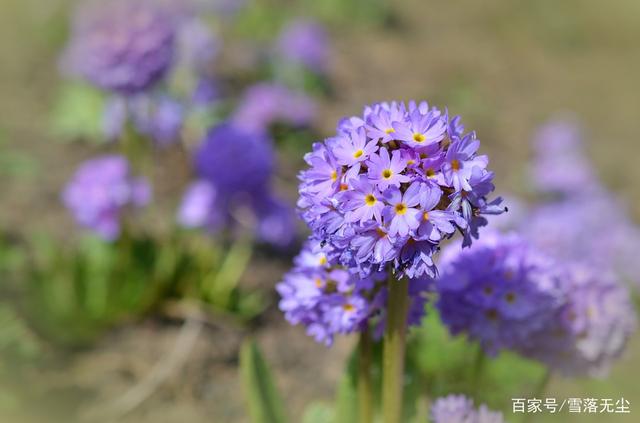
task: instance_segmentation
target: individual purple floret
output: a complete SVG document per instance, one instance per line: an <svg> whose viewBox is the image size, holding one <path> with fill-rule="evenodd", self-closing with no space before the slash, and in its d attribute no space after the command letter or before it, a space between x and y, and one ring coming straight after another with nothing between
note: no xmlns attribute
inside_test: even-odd
<svg viewBox="0 0 640 423"><path fill-rule="evenodd" d="M270 140L264 135L245 130L228 123L224 123L210 130L194 156L194 169L198 179L187 190L178 214L178 222L187 227L204 227L211 231L231 228L237 222L250 225L255 229L257 237L262 241L281 246L287 245L293 240L294 234L293 211L280 199L271 193L270 182L273 171L274 152Z"/></svg>
<svg viewBox="0 0 640 423"><path fill-rule="evenodd" d="M549 325L564 298L560 289L560 274L552 261L530 246L520 237L514 234L502 235L495 233L487 233L469 249L463 250L458 242L448 246L442 253L442 273L437 283L439 298L437 305L444 323L453 334L466 333L471 339L479 341L483 348L488 354L493 355L504 349L516 349L528 345L533 335Z"/></svg>
<svg viewBox="0 0 640 423"><path fill-rule="evenodd" d="M484 403L477 409L474 408L473 400L462 395L451 394L447 396L436 399L431 407L430 413L431 423L503 423L504 419L502 413L490 410Z"/></svg>
<svg viewBox="0 0 640 423"><path fill-rule="evenodd" d="M266 131L273 125L279 123L294 127L308 126L313 120L315 112L315 105L312 99L301 93L295 92L283 86L269 83L259 83L247 89L232 117L232 121L236 126L245 128L255 131Z"/></svg>
<svg viewBox="0 0 640 423"><path fill-rule="evenodd" d="M621 354L629 338L636 328L636 319L635 310L626 289L616 281L612 275L595 267L589 267L577 265L567 267L561 281L561 287L565 300L561 308L554 313L548 325L541 331L532 336L531 343L519 351L524 355L541 361L554 370L567 375L585 375L601 377L606 375L611 365Z"/></svg>
<svg viewBox="0 0 640 423"><path fill-rule="evenodd" d="M339 263L364 277L392 266L400 277L420 278L437 274L432 258L442 240L449 238L457 231L463 232L465 247L478 237L478 228L488 223L482 215L503 213L499 198L490 202L486 197L494 190L492 172L487 169L488 157L477 154L480 144L473 132L464 134L459 117L450 119L448 113L430 106L425 102L408 104L393 102L366 106L363 116L341 119L335 136L315 144L312 151L304 157L310 168L302 172L298 205L303 218L313 231L314 235L339 251Z"/></svg>
<svg viewBox="0 0 640 423"><path fill-rule="evenodd" d="M315 22L306 20L297 20L288 24L283 30L277 42L277 49L279 57L291 63L305 67L312 71L320 74L326 72L329 53L329 42L327 33L321 25Z"/></svg>
<svg viewBox="0 0 640 423"><path fill-rule="evenodd" d="M580 128L575 121L563 119L556 119L547 123L538 130L533 139L534 154L531 179L536 189L544 193L566 195L571 196L591 191L599 187L598 179L594 172L593 166L585 155L583 144L583 138Z"/></svg>
<svg viewBox="0 0 640 423"><path fill-rule="evenodd" d="M100 2L93 1L81 8L74 20L71 32L71 38L65 54L65 66L72 72L80 75L102 89L125 95L132 95L148 90L166 75L174 60L175 20L159 1L149 0L109 0Z"/></svg>
<svg viewBox="0 0 640 423"><path fill-rule="evenodd" d="M385 309L387 293L384 284L387 278L384 273L376 273L363 278L351 273L333 261L334 253L328 245L323 246L319 240L309 239L298 256L294 260L295 266L276 287L281 297L279 305L287 320L294 325L300 324L306 327L308 334L328 346L333 343L335 335L357 332L368 326L372 327L377 337L384 331ZM429 280L411 280L409 287L410 302L407 323L414 326L419 323L425 312L426 294L430 287Z"/></svg>
<svg viewBox="0 0 640 423"><path fill-rule="evenodd" d="M87 161L81 165L63 192L62 197L65 206L73 213L76 220L79 224L92 230L106 240L114 240L119 236L121 229L121 219L126 209L143 207L149 203L151 195L149 184L143 179L132 177L127 159L116 155L110 155Z"/></svg>

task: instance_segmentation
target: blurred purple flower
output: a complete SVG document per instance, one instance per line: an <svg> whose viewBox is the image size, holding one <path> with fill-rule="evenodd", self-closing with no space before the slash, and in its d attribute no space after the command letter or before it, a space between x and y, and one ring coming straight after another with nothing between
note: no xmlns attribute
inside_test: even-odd
<svg viewBox="0 0 640 423"><path fill-rule="evenodd" d="M539 191L546 193L566 195L573 195L588 192L599 187L599 183L592 166L585 154L583 144L583 137L579 126L572 120L555 119L543 125L535 135L533 140L534 154L533 165L531 171L531 179Z"/></svg>
<svg viewBox="0 0 640 423"><path fill-rule="evenodd" d="M463 250L460 243L452 243L442 253L442 272L437 284L440 297L437 305L444 323L453 334L466 333L471 339L478 340L488 354L494 355L504 348L514 350L530 344L532 335L549 325L554 314L562 304L563 298L560 291L560 275L555 263L533 248L515 234L501 235L494 233L487 233L469 249Z"/></svg>
<svg viewBox="0 0 640 423"><path fill-rule="evenodd" d="M462 395L456 395L452 394L445 397L441 397L436 399L431 407L430 414L433 423L503 423L504 419L502 413L489 410L487 406L483 404L476 410L473 404L473 400Z"/></svg>
<svg viewBox="0 0 640 423"><path fill-rule="evenodd" d="M621 354L629 338L637 326L635 310L627 291L612 275L591 266L567 266L565 273L561 279L561 289L566 298L563 306L554 313L553 317L543 331L537 332L526 347L519 351L526 356L537 359L554 369L566 375L585 375L602 377L606 375L611 365Z"/></svg>
<svg viewBox="0 0 640 423"><path fill-rule="evenodd" d="M267 131L272 124L283 123L290 126L299 127L310 125L315 114L315 105L312 99L301 93L292 91L281 85L265 83L259 83L247 89L232 117L232 121L236 126L256 131Z"/></svg>
<svg viewBox="0 0 640 423"><path fill-rule="evenodd" d="M79 74L100 88L125 95L136 94L149 89L165 76L174 61L175 20L159 2L152 0L110 0L101 2L93 1L81 7L73 22L70 40L63 59L65 68L75 74Z"/></svg>
<svg viewBox="0 0 640 423"><path fill-rule="evenodd" d="M295 235L293 212L284 202L272 194L270 187L270 180L272 176L274 155L270 139L263 135L245 130L228 123L224 123L210 130L194 157L194 167L198 181L192 184L185 193L178 215L178 222L185 227L203 227L211 231L232 227L238 221L252 225L259 240L281 247L290 245Z"/></svg>
<svg viewBox="0 0 640 423"><path fill-rule="evenodd" d="M329 54L329 41L327 33L321 25L315 22L304 20L297 20L288 24L281 33L277 43L277 49L280 57L292 63L303 66L314 72L320 73L324 73L327 69Z"/></svg>
<svg viewBox="0 0 640 423"><path fill-rule="evenodd" d="M81 165L64 190L62 197L64 204L72 213L79 224L92 230L106 240L114 240L120 235L120 222L126 207L136 208L143 207L150 202L151 194L150 187L144 179L136 178L131 175L129 166L125 158L115 155L110 155L87 161Z"/></svg>

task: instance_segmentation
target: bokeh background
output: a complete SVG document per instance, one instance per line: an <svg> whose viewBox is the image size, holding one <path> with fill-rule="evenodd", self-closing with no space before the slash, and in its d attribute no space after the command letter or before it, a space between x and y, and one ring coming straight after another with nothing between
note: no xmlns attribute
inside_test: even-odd
<svg viewBox="0 0 640 423"><path fill-rule="evenodd" d="M320 138L331 134L339 118L360 112L363 104L392 99L424 99L464 116L466 126L478 132L483 151L490 155L499 192L527 199L531 192L526 169L531 155L531 139L538 125L559 113L573 117L583 125L587 155L606 186L622 199L634 220L640 220L640 167L637 163L637 139L640 132L640 2L628 0L605 3L593 0L540 1L400 1L388 6L354 0L317 5L310 1L248 0L244 10L220 29L224 47L219 72L248 60L276 35L285 21L300 16L316 19L326 27L331 44L327 75L329 94L315 96L318 107L311 132ZM0 363L0 420L10 422L97 421L96 409L138 384L173 347L181 330L182 303L127 317L80 346L66 347L43 340L23 307L25 275L11 270L24 258L20 247L35 237L46 237L52 248L66 248L80 242L80 233L60 201L60 191L81 161L100 151L110 151L110 145L65 139L52 130L52 116L63 82L57 65L68 34L69 17L75 5L70 1L3 0L0 6L0 206L0 289L0 348L19 350ZM302 329L288 326L278 309L274 285L290 266L292 253L257 249L239 283L264 297L264 308L247 323L217 312L206 313L206 324L188 352L186 361L120 422L245 422L248 418L237 373L239 345L246 336L253 335L264 351L293 421L301 421L305 407L312 401L330 401L354 341L343 337L330 350L313 342ZM608 378L601 380L553 378L545 396L565 397L628 398L633 414L604 416L567 415L537 417L535 421L634 421L640 396L637 380L640 361L640 341L635 336ZM178 202L190 174L176 150L169 149L156 155L154 205L144 225L163 227ZM293 206L296 196L296 174L303 166L302 153L309 149L311 139L306 132L297 146L294 139L279 145L277 184Z"/></svg>

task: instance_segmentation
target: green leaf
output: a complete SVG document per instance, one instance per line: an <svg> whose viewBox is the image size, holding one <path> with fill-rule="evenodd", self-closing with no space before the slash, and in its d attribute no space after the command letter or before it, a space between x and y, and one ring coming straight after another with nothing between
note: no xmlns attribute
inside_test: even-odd
<svg viewBox="0 0 640 423"><path fill-rule="evenodd" d="M240 354L240 370L243 387L248 404L252 422L257 423L282 423L286 421L283 403L281 398L276 388L270 371L254 340L246 340L242 347Z"/></svg>
<svg viewBox="0 0 640 423"><path fill-rule="evenodd" d="M302 423L329 423L334 422L334 409L328 404L320 402L315 402L307 406L303 416Z"/></svg>

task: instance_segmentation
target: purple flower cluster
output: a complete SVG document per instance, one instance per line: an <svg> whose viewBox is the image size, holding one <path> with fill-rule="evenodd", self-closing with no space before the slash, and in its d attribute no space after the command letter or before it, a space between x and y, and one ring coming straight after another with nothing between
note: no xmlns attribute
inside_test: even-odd
<svg viewBox="0 0 640 423"><path fill-rule="evenodd" d="M432 423L504 423L503 413L492 411L483 403L478 409L474 408L473 400L462 395L456 395L452 394L435 400L430 411L430 415Z"/></svg>
<svg viewBox="0 0 640 423"><path fill-rule="evenodd" d="M615 272L622 279L637 287L640 283L640 263L635 257L635 253L640 247L640 230L627 213L627 206L600 182L583 150L580 129L574 122L563 120L554 120L542 127L534 139L536 153L534 161L535 180L539 190L547 194L555 194L550 200L536 207L521 220L520 229L529 240L555 257L567 261L578 262ZM604 226L601 220L605 215L608 223Z"/></svg>
<svg viewBox="0 0 640 423"><path fill-rule="evenodd" d="M103 116L103 132L108 139L115 140L122 136L129 121L138 133L148 136L158 145L162 146L167 145L179 139L182 130L186 112L185 107L182 103L171 97L165 95L153 96L142 95L128 98L114 96L107 102Z"/></svg>
<svg viewBox="0 0 640 423"><path fill-rule="evenodd" d="M479 228L487 223L484 214L498 214L503 212L500 198L490 202L486 198L494 189L487 156L477 154L480 144L473 132L465 134L459 118L450 119L448 113L429 106L426 102L405 104L394 102L377 104L365 108L363 116L346 118L340 122L335 136L313 145L313 151L304 157L310 168L301 173L300 196L298 203L303 218L312 229L314 236L335 247L337 262L363 276L383 270L390 264L401 274L413 278L435 275L436 269L432 257L442 240L450 237L458 230L464 234L464 245L470 245Z"/></svg>
<svg viewBox="0 0 640 423"><path fill-rule="evenodd" d="M315 105L312 99L303 94L291 90L281 85L269 83L259 83L247 89L231 119L235 125L254 131L266 132L273 124L280 123L295 127L309 126L315 114Z"/></svg>
<svg viewBox="0 0 640 423"><path fill-rule="evenodd" d="M147 90L165 76L173 63L176 31L174 18L158 1L150 0L110 0L101 2L93 1L80 10L74 21L71 37L66 54L67 64L71 71L84 77L97 86L103 89L126 95L131 95Z"/></svg>
<svg viewBox="0 0 640 423"><path fill-rule="evenodd" d="M598 186L598 180L592 165L587 158L583 150L583 138L581 129L574 121L563 119L555 119L542 126L535 135L533 141L534 152L533 165L531 171L531 180L539 191L547 194L572 195L592 190Z"/></svg>
<svg viewBox="0 0 640 423"><path fill-rule="evenodd" d="M66 187L62 195L64 204L74 215L77 223L94 231L104 239L113 240L117 238L121 229L120 221L126 207L140 208L148 204L151 196L150 187L146 181L132 176L127 161L122 156L110 155L87 161L82 164Z"/></svg>
<svg viewBox="0 0 640 423"><path fill-rule="evenodd" d="M285 314L286 319L292 324L305 326L309 335L328 346L332 344L336 334L346 334L362 330L368 326L373 328L377 337L383 333L385 321L385 307L387 299L386 274L379 272L362 278L350 272L342 266L331 263L331 247L311 238L295 260L295 266L276 287L281 297L279 307ZM409 287L410 304L408 316L408 325L418 325L425 311L426 295L430 285L428 280L411 280Z"/></svg>
<svg viewBox="0 0 640 423"><path fill-rule="evenodd" d="M437 283L439 298L437 306L444 322L454 334L463 332L480 343L489 354L495 354L504 348L541 361L553 369L568 374L603 374L622 351L630 335L635 329L635 314L627 291L604 270L593 266L588 267L550 259L521 238L514 235L486 234L468 250L461 250L459 245L452 245L443 252L443 272Z"/></svg>
<svg viewBox="0 0 640 423"><path fill-rule="evenodd" d="M635 311L626 289L616 281L614 277L606 272L596 272L594 267L569 266L561 280L562 290L566 298L561 308L556 311L548 325L532 337L531 343L520 351L524 355L541 361L553 369L568 375L587 375L601 377L606 375L612 363L620 356L630 336L636 329L636 320Z"/></svg>
<svg viewBox="0 0 640 423"><path fill-rule="evenodd" d="M304 20L295 20L285 27L280 35L277 45L278 55L283 59L288 62L305 67L310 70L319 73L325 73L329 54L329 45L328 37L323 27L316 22Z"/></svg>
<svg viewBox="0 0 640 423"><path fill-rule="evenodd" d="M562 303L562 293L559 286L561 275L557 272L553 262L533 248L519 236L512 234L502 236L495 233L485 233L482 238L469 249L461 251L459 243L453 244L442 252L442 273L437 283L439 296L437 305L443 321L453 334L466 333L471 338L479 341L486 352L493 356L503 349L515 350L529 344L533 334L548 326Z"/></svg>
<svg viewBox="0 0 640 423"><path fill-rule="evenodd" d="M205 227L213 232L228 227L234 222L244 222L255 226L259 239L277 245L288 245L294 237L293 212L283 201L273 195L269 185L273 170L274 155L270 139L259 133L251 132L228 123L224 123L210 130L194 156L194 168L198 179L187 190L177 217L181 224L188 227Z"/></svg>

